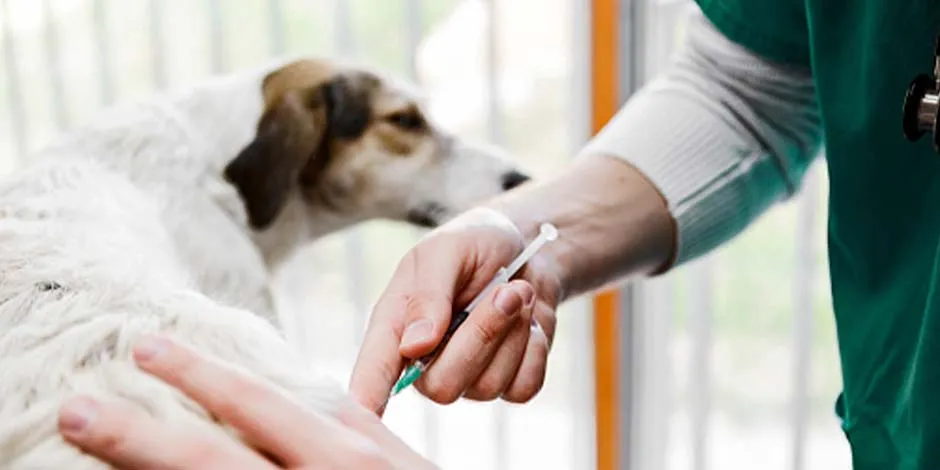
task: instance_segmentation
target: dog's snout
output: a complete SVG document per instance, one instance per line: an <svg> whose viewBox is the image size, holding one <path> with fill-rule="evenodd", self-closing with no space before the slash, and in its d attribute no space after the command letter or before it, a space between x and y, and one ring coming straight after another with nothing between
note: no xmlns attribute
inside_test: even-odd
<svg viewBox="0 0 940 470"><path fill-rule="evenodd" d="M502 186L504 191L507 191L519 186L524 183L531 179L528 175L521 173L517 171L511 171L511 172L504 174L502 178Z"/></svg>

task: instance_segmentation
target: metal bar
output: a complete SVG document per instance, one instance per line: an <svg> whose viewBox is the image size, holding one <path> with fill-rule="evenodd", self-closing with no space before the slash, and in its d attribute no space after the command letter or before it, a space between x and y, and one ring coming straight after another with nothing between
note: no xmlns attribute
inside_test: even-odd
<svg viewBox="0 0 940 470"><path fill-rule="evenodd" d="M210 53L211 69L212 73L223 73L226 69L226 65L224 45L225 40L220 0L207 0L207 6L209 11L210 31Z"/></svg>
<svg viewBox="0 0 940 470"><path fill-rule="evenodd" d="M692 270L692 290L689 303L693 306L690 312L689 327L692 338L692 348L690 366L690 386L692 390L690 399L692 443L692 469L697 470L705 470L707 462L707 447L708 425L711 403L711 380L710 363L712 340L711 322L712 314L712 277L711 260L705 259L696 263Z"/></svg>
<svg viewBox="0 0 940 470"><path fill-rule="evenodd" d="M643 324L639 316L644 313L639 306L638 298L642 298L642 289L636 284L621 286L620 332L618 345L621 383L619 389L620 412L618 417L619 427L621 462L621 469L632 469L637 460L637 437L634 431L634 424L639 421L640 412L637 408L641 384L638 380L647 355L642 343L638 343L637 339L643 336ZM618 107L638 88L635 76L638 67L637 40L636 33L640 26L636 20L633 7L635 0L619 0L618 10L621 26L618 31L621 47L617 62L619 88Z"/></svg>
<svg viewBox="0 0 940 470"><path fill-rule="evenodd" d="M594 372L589 355L593 348L592 328L593 326L592 315L581 314L574 324L570 337L573 344L572 350L582 353L586 360L580 361L578 366L572 368L570 383L572 384L571 405L574 410L572 424L578 437L573 444L572 460L566 468L594 468L596 460L596 441L594 437L594 417L588 412L581 412L592 402L594 395ZM572 132L570 152L572 158L576 155L591 136L591 43L590 0L576 0L571 3L572 35L572 49L570 53L573 61L571 91L567 104L569 120L568 127ZM591 303L579 304L575 308L591 311Z"/></svg>
<svg viewBox="0 0 940 470"><path fill-rule="evenodd" d="M794 354L792 410L792 456L791 469L802 470L805 465L806 430L809 411L809 383L813 329L813 309L816 254L814 238L817 228L817 217L819 193L819 183L814 167L803 181L804 190L800 201L796 231L796 264L794 274L794 306L795 310L794 339Z"/></svg>
<svg viewBox="0 0 940 470"><path fill-rule="evenodd" d="M283 0L268 0L269 13L270 53L273 56L278 56L284 53L286 49L286 40L283 4Z"/></svg>
<svg viewBox="0 0 940 470"><path fill-rule="evenodd" d="M637 398L636 393L639 386L637 382L638 370L643 357L642 346L637 344L634 340L641 335L640 330L642 326L637 318L640 311L636 306L640 291L635 284L619 288L619 313L617 338L618 346L619 383L617 397L619 405L619 412L616 417L618 421L618 427L620 463L619 468L626 470L633 468L633 463L636 459L634 455L636 440L633 430L633 425L637 420L637 413L636 406Z"/></svg>
<svg viewBox="0 0 940 470"><path fill-rule="evenodd" d="M7 97L10 114L11 128L17 157L22 158L27 150L27 141L28 127L21 87L11 18L7 0L0 0L0 17L2 17L4 69L6 71Z"/></svg>
<svg viewBox="0 0 940 470"><path fill-rule="evenodd" d="M54 121L58 129L65 129L68 125L68 114L66 104L65 93L58 36L58 29L49 0L42 0L42 10L44 22L44 42L45 56L49 72Z"/></svg>
<svg viewBox="0 0 940 470"><path fill-rule="evenodd" d="M155 89L164 89L168 84L168 74L165 60L163 34L163 20L164 18L162 4L163 0L150 0L149 5L149 28L151 55L153 85Z"/></svg>
<svg viewBox="0 0 940 470"><path fill-rule="evenodd" d="M644 285L631 284L620 288L620 331L617 348L620 367L618 427L620 462L619 469L650 468L643 465L651 459L650 452L642 438L649 434L647 429L637 432L640 426L653 425L644 419L651 411L646 408L653 405L646 393L655 388L655 384L646 380L651 361L658 359L657 349L665 346L648 341L656 320L663 312L650 312L646 306ZM614 13L620 26L616 32L619 49L615 55L617 102L618 109L640 86L643 63L643 0L617 0Z"/></svg>
<svg viewBox="0 0 940 470"><path fill-rule="evenodd" d="M95 0L94 5L94 33L98 57L99 81L101 100L104 105L109 105L114 102L114 82L112 70L112 57L111 44L108 38L107 5L106 4L107 0Z"/></svg>
<svg viewBox="0 0 940 470"><path fill-rule="evenodd" d="M646 20L645 16L648 0L619 0L619 7L620 21L624 26L619 30L622 52L619 63L619 82L620 104L624 102L642 86L645 67L645 48Z"/></svg>

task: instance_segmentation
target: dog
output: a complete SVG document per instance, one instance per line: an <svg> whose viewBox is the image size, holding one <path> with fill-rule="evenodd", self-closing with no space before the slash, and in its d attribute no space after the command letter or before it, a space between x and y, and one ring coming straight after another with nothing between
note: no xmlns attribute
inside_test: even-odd
<svg viewBox="0 0 940 470"><path fill-rule="evenodd" d="M420 94L405 83L360 65L324 58L303 57L271 63L110 109L85 125L69 132L36 153L21 170L0 183L0 468L17 470L56 469L96 470L109 467L64 443L56 429L58 407L75 392L127 403L162 419L213 420L198 404L134 367L129 348L140 336L159 331L264 377L316 409L327 407L342 394L340 386L317 376L284 338L271 293L272 272L302 245L369 219L388 219L428 228L530 179L503 151L467 142L438 127L425 113Z"/></svg>

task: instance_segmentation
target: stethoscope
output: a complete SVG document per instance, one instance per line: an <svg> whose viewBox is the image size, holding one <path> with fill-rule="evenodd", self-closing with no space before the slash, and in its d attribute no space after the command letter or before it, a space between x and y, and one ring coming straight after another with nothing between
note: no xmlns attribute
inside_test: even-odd
<svg viewBox="0 0 940 470"><path fill-rule="evenodd" d="M919 140L925 133L931 132L933 145L936 152L940 153L940 129L938 129L938 112L940 112L940 37L938 37L935 50L933 77L923 74L918 75L911 83L905 96L903 108L903 129L905 137L912 142Z"/></svg>

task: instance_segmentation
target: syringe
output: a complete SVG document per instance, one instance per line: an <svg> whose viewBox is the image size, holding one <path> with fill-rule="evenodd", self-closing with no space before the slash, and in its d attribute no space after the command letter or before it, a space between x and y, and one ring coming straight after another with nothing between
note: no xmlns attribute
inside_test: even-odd
<svg viewBox="0 0 940 470"><path fill-rule="evenodd" d="M539 235L507 266L501 267L489 283L470 303L465 309L455 313L452 317L451 322L441 342L432 352L420 358L407 368L392 390L390 397L396 395L419 379L422 374L431 364L460 325L465 321L476 306L498 285L508 282L525 263L547 242L555 240L558 236L558 231L551 223L541 224Z"/></svg>

